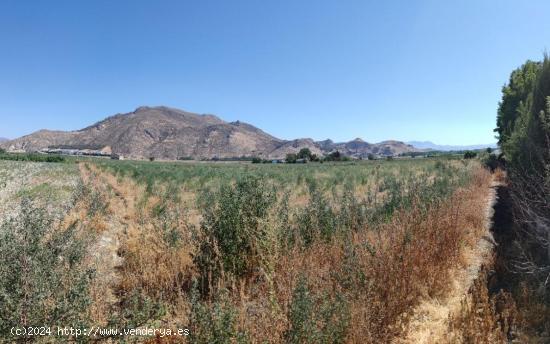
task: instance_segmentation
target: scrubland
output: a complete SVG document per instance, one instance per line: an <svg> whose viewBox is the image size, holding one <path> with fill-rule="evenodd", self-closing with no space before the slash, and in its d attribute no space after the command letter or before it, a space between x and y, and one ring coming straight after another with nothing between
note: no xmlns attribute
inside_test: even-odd
<svg viewBox="0 0 550 344"><path fill-rule="evenodd" d="M488 232L487 213L492 175L475 160L451 160L429 159L294 165L208 164L92 160L78 163L44 164L25 162L0 162L0 175L5 185L0 194L1 207L23 204L19 210L2 214L0 253L4 263L0 275L1 304L0 329L4 335L15 324L62 324L75 326L158 327L190 328L191 336L184 338L87 338L78 340L214 343L384 343L412 340L418 327L418 311L424 303L445 300L458 284L470 288L462 279L481 238ZM473 343L467 335L476 324L465 303L458 314L449 314L439 326L454 333L453 342ZM495 339L504 330L495 319L491 324ZM46 338L29 339L48 342Z"/></svg>

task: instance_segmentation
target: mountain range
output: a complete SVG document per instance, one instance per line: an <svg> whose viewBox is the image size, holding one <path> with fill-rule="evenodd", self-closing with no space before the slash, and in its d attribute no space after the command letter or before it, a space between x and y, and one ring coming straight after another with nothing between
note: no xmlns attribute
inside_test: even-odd
<svg viewBox="0 0 550 344"><path fill-rule="evenodd" d="M200 159L247 157L255 156L272 159L283 158L289 153L295 153L304 148L308 148L317 155L327 154L336 150L345 155L357 158L365 158L370 154L386 156L421 150L409 144L398 141L385 141L377 143L368 143L359 138L348 142L334 142L329 139L320 142L309 138L285 140L273 136L252 125L239 121L227 122L214 115L193 113L163 106L153 107L143 106L130 113L114 115L80 130L70 131L41 130L19 138L1 143L0 146L9 151L19 151L32 152L56 149L87 150L96 150L108 154L115 154L136 159L153 158L171 160L187 158Z"/></svg>
<svg viewBox="0 0 550 344"><path fill-rule="evenodd" d="M407 143L419 149L426 149L440 151L456 151L471 150L475 150L489 148L498 148L496 143L487 144L467 145L440 145L433 143L430 141L409 141Z"/></svg>

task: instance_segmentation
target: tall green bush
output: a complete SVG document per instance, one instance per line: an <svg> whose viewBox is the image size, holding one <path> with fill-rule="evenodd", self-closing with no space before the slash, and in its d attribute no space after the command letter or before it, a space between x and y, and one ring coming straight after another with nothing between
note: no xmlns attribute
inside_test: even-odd
<svg viewBox="0 0 550 344"><path fill-rule="evenodd" d="M340 294L333 298L326 294L319 297L312 295L307 285L307 281L305 277L301 276L296 287L293 292L293 295L288 316L289 326L285 333L285 339L287 343L296 344L322 343L331 344L344 343L346 338L347 331L350 320L350 315L348 305L345 299Z"/></svg>
<svg viewBox="0 0 550 344"><path fill-rule="evenodd" d="M0 302L0 337L6 338L12 326L44 326L60 324L67 326L82 327L87 321L87 310L91 301L88 292L88 286L93 276L93 271L85 268L82 264L85 253L85 241L77 236L75 225L65 230L56 228L50 215L42 208L35 206L30 200L22 200L20 215L4 223L0 229Z"/></svg>
<svg viewBox="0 0 550 344"><path fill-rule="evenodd" d="M298 215L298 226L302 241L305 246L308 246L313 243L316 238L321 238L327 241L329 241L337 228L337 218L335 213L332 208L328 199L323 193L316 181L312 180L308 183L309 201L307 205Z"/></svg>
<svg viewBox="0 0 550 344"><path fill-rule="evenodd" d="M200 282L201 290L206 293L213 288L224 272L236 277L241 277L249 273L260 264L263 250L268 247L270 238L269 211L274 205L276 201L275 190L263 178L249 175L239 179L235 185L223 185L218 192L204 195L202 201L202 212L203 218L198 235L196 237L199 251L194 258L195 263L199 270L201 278Z"/></svg>
<svg viewBox="0 0 550 344"><path fill-rule="evenodd" d="M248 342L246 334L238 330L237 325L237 311L230 301L225 292L220 292L216 299L211 303L201 300L196 285L195 285L191 295L190 330L189 343L196 344L223 344L244 343Z"/></svg>

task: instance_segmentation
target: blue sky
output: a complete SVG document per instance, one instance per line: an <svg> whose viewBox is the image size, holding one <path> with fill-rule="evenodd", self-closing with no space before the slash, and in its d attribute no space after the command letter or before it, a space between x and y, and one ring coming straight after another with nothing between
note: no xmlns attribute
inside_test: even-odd
<svg viewBox="0 0 550 344"><path fill-rule="evenodd" d="M360 137L372 143L386 139L429 140L442 144L470 144L495 142L492 131L501 88L512 70L528 59L540 59L550 44L550 2L545 0L379 1L266 0L198 1L34 1L2 0L0 6L0 136L12 138L43 128L69 130L82 128L109 115L131 111L141 105L165 105L200 113L213 113L228 121L237 119L251 123L276 136L287 139L305 137L342 141Z"/></svg>

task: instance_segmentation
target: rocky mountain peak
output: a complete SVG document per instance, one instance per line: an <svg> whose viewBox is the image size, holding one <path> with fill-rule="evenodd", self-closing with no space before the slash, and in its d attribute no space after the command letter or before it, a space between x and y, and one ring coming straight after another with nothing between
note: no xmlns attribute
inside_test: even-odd
<svg viewBox="0 0 550 344"><path fill-rule="evenodd" d="M247 156L257 156L269 158L284 158L286 154L298 152L301 148L307 148L317 155L322 155L337 150L346 155L363 158L372 153L390 155L414 150L414 148L398 141L385 141L379 144L371 144L359 138L343 143L335 143L329 139L316 142L310 138L303 138L292 140L282 140L273 136L250 124L241 121L227 122L214 115L208 114L198 114L164 106L140 106L132 112L114 115L80 130L70 132L42 130L26 136L0 144L4 148L15 151L37 151L60 148L69 149L98 149L98 147L110 147L113 154L139 159L145 159L150 157L173 160L183 158L229 158Z"/></svg>

